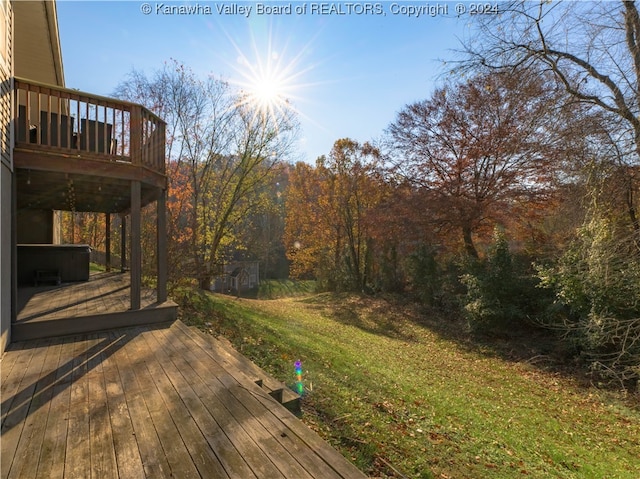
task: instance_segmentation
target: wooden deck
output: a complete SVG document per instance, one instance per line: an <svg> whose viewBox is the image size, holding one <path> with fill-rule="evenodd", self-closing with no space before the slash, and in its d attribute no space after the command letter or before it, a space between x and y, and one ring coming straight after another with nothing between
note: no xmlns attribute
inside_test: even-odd
<svg viewBox="0 0 640 479"><path fill-rule="evenodd" d="M231 368L215 354L215 340L209 341L203 334L177 321L169 324L120 329L72 337L43 339L12 344L1 360L2 389L1 470L2 478L205 478L365 478L363 474L238 369Z"/></svg>
<svg viewBox="0 0 640 479"><path fill-rule="evenodd" d="M12 326L12 341L18 341L104 330L114 328L174 320L177 315L177 305L172 302L157 303L155 291L146 289L141 290L141 310L130 310L130 273L113 272L92 274L89 281L50 286L26 287L18 289L18 309L17 320Z"/></svg>

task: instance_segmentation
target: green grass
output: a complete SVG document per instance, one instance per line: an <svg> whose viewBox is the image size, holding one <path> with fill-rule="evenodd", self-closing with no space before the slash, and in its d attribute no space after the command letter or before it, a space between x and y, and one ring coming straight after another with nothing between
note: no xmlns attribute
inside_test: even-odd
<svg viewBox="0 0 640 479"><path fill-rule="evenodd" d="M577 380L537 368L526 362L509 361L488 353L429 326L446 320L428 316L408 304L348 295L325 294L295 298L271 300L239 299L182 289L177 298L184 306L181 319L216 334L226 335L240 351L280 379L293 385L295 360L302 360L306 393L303 400L303 420L336 447L366 473L376 477L447 478L640 478L640 413L637 405L620 395L583 386Z"/></svg>
<svg viewBox="0 0 640 479"><path fill-rule="evenodd" d="M294 280L286 279L284 280L262 280L258 292L258 299L273 299L302 296L315 292L316 288L316 282L311 280Z"/></svg>
<svg viewBox="0 0 640 479"><path fill-rule="evenodd" d="M316 281L308 280L295 280L285 279L275 280L261 280L258 288L241 292L241 298L258 299L272 299L287 298L303 296L307 296L316 291ZM231 296L237 296L234 292Z"/></svg>

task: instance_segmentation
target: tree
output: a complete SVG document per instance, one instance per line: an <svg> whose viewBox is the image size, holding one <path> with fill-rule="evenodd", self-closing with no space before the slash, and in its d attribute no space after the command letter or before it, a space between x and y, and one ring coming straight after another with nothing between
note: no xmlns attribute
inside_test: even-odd
<svg viewBox="0 0 640 479"><path fill-rule="evenodd" d="M380 200L380 183L376 176L375 163L379 155L378 150L366 143L362 145L353 140L347 138L336 141L328 158L320 157L315 168L299 162L291 175L286 203L287 216L285 238L289 258L292 262L291 272L294 277L314 276L330 289L364 290L371 281L372 224L370 216Z"/></svg>
<svg viewBox="0 0 640 479"><path fill-rule="evenodd" d="M226 238L232 231L235 224L260 204L259 190L262 185L272 180L273 169L280 159L288 154L293 144L292 132L295 126L290 111L283 112L286 116L275 117L265 112L256 112L248 105L239 107L237 122L235 126L231 152L224 156L216 156L213 168L203 173L207 178L206 186L207 192L202 198L198 216L201 232L199 245L201 258L199 279L202 287L207 289L215 273L217 264L221 263L220 248Z"/></svg>
<svg viewBox="0 0 640 479"><path fill-rule="evenodd" d="M337 234L343 237L344 252L337 250L342 257L346 271L348 287L360 291L364 290L370 280L372 227L368 217L380 200L380 191L375 176L376 161L379 157L379 151L368 143L361 145L356 141L346 138L336 141L328 158L321 158L318 162L319 173L328 187L328 210L333 212L332 216L337 228Z"/></svg>
<svg viewBox="0 0 640 479"><path fill-rule="evenodd" d="M501 6L502 15L478 19L479 34L466 44L467 59L462 63L461 70L474 70L480 67L498 71L521 69L543 69L551 73L556 81L573 100L599 112L607 119L608 133L616 146L617 154L607 159L626 167L626 178L623 189L616 192L624 201L628 221L634 232L636 248L640 254L640 220L637 213L638 169L640 153L640 15L635 1L607 2L512 2Z"/></svg>
<svg viewBox="0 0 640 479"><path fill-rule="evenodd" d="M549 116L549 106L553 105L554 93L546 88L544 77L531 75L524 77L503 73L488 73L478 75L461 84L450 84L435 91L430 99L414 103L405 107L388 129L393 158L398 172L415 186L425 191L423 210L441 230L453 228L459 232L467 254L475 258L478 254L473 236L482 228L497 222L503 222L516 203L526 198L528 202L544 199L552 178L551 169L554 152L549 130L545 126Z"/></svg>
<svg viewBox="0 0 640 479"><path fill-rule="evenodd" d="M283 240L285 225L285 196L288 186L288 181L291 165L282 162L274 169L271 181L265 182L260 191L260 206L244 218L243 223L238 230L238 235L242 238L241 242L245 245L249 259L260 260L260 274L262 279L281 279L289 277L289 263L286 257L286 252Z"/></svg>
<svg viewBox="0 0 640 479"><path fill-rule="evenodd" d="M323 193L320 179L316 168L306 163L297 162L291 172L285 198L285 206L286 214L284 238L288 259L291 261L290 274L293 278L302 279L308 279L316 277L319 266L326 259L328 249L332 248L333 243L331 231L327 228L325 213L322 208L319 201Z"/></svg>
<svg viewBox="0 0 640 479"><path fill-rule="evenodd" d="M176 62L168 63L150 79L136 71L118 89L118 96L142 103L154 110L167 121L167 156L169 160L169 213L176 216L169 219L169 238L176 239L190 258L180 254L180 263L190 269L202 288L208 289L220 263L225 261L225 247L238 239L233 233L238 224L260 201L258 192L262 184L269 181L273 167L290 153L297 130L297 123L292 108L272 109L260 104L241 92L236 92L225 82L209 76L206 80L200 80L188 69ZM185 244L185 232L189 237Z"/></svg>
<svg viewBox="0 0 640 479"><path fill-rule="evenodd" d="M557 302L567 308L556 317L553 327L559 327L576 341L593 366L624 380L638 380L638 346L640 339L639 319L638 260L640 253L640 224L638 216L638 198L640 154L640 16L636 2L514 2L504 5L502 16L478 20L478 35L464 47L467 55L459 70L473 71L478 68L504 72L516 68L548 71L573 103L595 120L590 129L578 128L592 138L582 143L587 153L583 158L587 161L567 171L585 191L584 222L575 232L574 238L555 264L541 269L540 277L557 295Z"/></svg>

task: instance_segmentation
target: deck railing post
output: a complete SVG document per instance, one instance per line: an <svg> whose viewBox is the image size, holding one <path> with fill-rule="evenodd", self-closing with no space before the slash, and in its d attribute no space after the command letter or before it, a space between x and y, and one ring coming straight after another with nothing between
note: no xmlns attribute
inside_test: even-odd
<svg viewBox="0 0 640 479"><path fill-rule="evenodd" d="M140 106L136 105L131 108L130 121L130 151L131 163L134 165L142 165L142 135L143 131L142 126L142 111Z"/></svg>
<svg viewBox="0 0 640 479"><path fill-rule="evenodd" d="M165 174L165 156L166 134L166 124L162 121L158 123L158 127L160 131L158 136L157 155L158 161L155 165L157 169Z"/></svg>

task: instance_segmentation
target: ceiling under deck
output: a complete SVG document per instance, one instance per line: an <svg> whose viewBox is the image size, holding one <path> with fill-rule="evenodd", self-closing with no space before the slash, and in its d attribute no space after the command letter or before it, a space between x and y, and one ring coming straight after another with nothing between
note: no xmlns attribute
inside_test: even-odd
<svg viewBox="0 0 640 479"><path fill-rule="evenodd" d="M44 209L85 212L122 213L129 213L131 206L131 182L127 180L83 174L34 170L17 168L16 172L17 190L17 209ZM159 189L142 183L142 207L158 199Z"/></svg>

